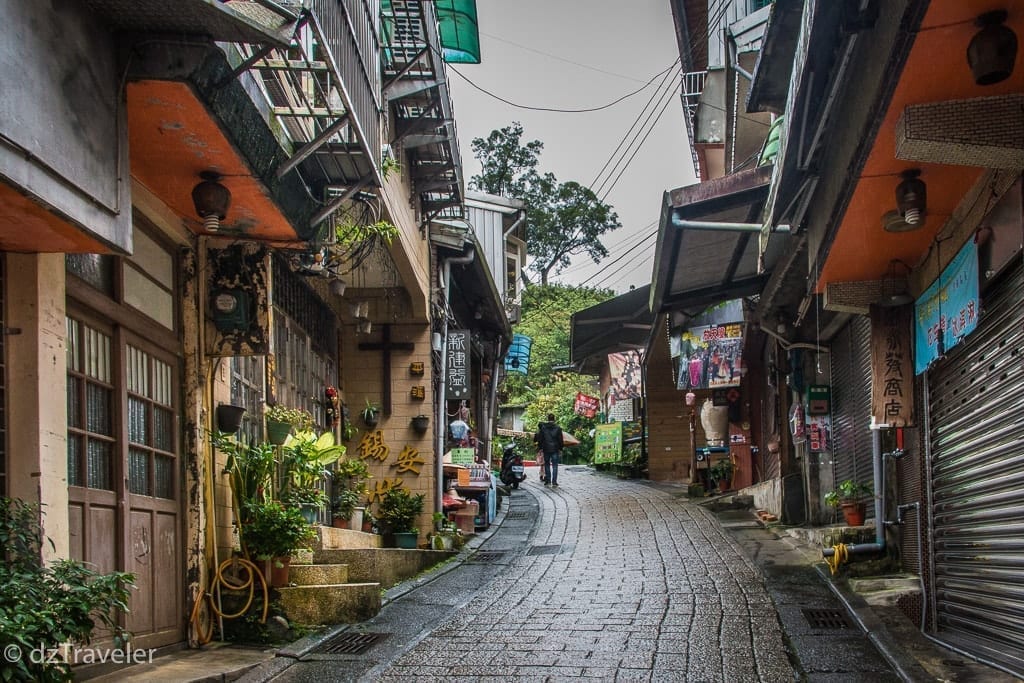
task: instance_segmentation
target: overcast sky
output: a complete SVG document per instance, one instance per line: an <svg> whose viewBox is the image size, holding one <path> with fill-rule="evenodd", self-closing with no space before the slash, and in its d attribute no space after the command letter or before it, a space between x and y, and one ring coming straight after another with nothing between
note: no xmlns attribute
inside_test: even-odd
<svg viewBox="0 0 1024 683"><path fill-rule="evenodd" d="M477 0L482 64L453 66L460 73L448 73L466 180L480 172L469 143L517 120L524 126L523 142L538 140L544 143L538 170L553 173L562 182L573 180L590 187L616 210L623 227L601 239L611 254L598 265L582 255L555 281L610 288L621 294L633 286L649 284L662 192L695 182L678 93L678 66L660 88L661 76L640 92L601 112L579 113L531 111L508 105L468 84L461 74L483 89L515 104L556 109L583 109L603 106L641 87L678 58L668 0L634 0L628 3L608 0ZM643 136L647 139L632 156ZM661 97L669 87L673 93Z"/></svg>

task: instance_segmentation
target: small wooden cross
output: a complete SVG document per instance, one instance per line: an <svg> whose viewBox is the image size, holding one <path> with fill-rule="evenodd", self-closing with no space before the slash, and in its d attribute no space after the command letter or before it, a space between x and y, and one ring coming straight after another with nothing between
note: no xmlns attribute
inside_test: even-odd
<svg viewBox="0 0 1024 683"><path fill-rule="evenodd" d="M385 323L382 327L382 342L365 342L358 345L359 350L363 351L372 350L381 350L383 355L382 389L381 409L385 416L390 416L392 412L391 363L391 351L413 351L416 345L410 342L391 342L391 325Z"/></svg>

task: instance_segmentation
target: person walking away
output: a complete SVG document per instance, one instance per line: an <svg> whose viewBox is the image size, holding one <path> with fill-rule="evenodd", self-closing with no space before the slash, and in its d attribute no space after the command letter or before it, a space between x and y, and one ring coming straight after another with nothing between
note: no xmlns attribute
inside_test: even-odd
<svg viewBox="0 0 1024 683"><path fill-rule="evenodd" d="M547 414L547 421L539 424L534 440L538 445L543 455L543 469L545 486L557 487L558 467L561 452L563 448L563 431L556 423L554 414Z"/></svg>

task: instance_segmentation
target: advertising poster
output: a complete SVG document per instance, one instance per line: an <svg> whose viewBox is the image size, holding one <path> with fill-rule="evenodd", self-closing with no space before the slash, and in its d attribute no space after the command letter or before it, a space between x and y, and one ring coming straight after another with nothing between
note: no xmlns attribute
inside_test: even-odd
<svg viewBox="0 0 1024 683"><path fill-rule="evenodd" d="M619 353L608 354L611 384L608 395L617 403L623 400L641 397L641 366L639 353L635 351L630 351Z"/></svg>
<svg viewBox="0 0 1024 683"><path fill-rule="evenodd" d="M811 415L807 417L806 429L808 446L811 453L828 453L831 449L831 419L829 415Z"/></svg>
<svg viewBox="0 0 1024 683"><path fill-rule="evenodd" d="M622 424L617 422L596 425L595 433L595 449L593 463L597 464L617 462L621 458L622 450Z"/></svg>
<svg viewBox="0 0 1024 683"><path fill-rule="evenodd" d="M966 244L931 286L919 297L914 306L915 352L915 374L922 374L928 366L956 344L977 326L980 309L979 284L979 274L977 248L973 240L969 240Z"/></svg>
<svg viewBox="0 0 1024 683"><path fill-rule="evenodd" d="M683 331L680 337L679 369L677 387L681 390L731 387L740 386L742 371L742 322L730 323L691 328Z"/></svg>
<svg viewBox="0 0 1024 683"><path fill-rule="evenodd" d="M600 408L600 398L589 396L578 391L574 404L574 412L577 414L587 418L594 418Z"/></svg>

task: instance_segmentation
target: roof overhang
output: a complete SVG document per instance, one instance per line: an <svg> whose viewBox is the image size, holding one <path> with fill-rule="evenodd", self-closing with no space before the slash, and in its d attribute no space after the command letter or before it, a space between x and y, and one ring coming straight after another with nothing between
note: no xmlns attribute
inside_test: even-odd
<svg viewBox="0 0 1024 683"><path fill-rule="evenodd" d="M597 374L607 354L631 350L643 350L651 333L655 317L649 307L650 285L646 285L573 314L570 320L570 358L577 371L588 374Z"/></svg>
<svg viewBox="0 0 1024 683"><path fill-rule="evenodd" d="M502 340L506 345L512 342L512 328L496 285L485 260L481 246L471 230L459 230L443 223L432 223L430 241L436 246L439 259L466 257L473 250L473 258L469 263L450 265L450 283L449 302L458 324L481 332L483 336Z"/></svg>
<svg viewBox="0 0 1024 683"><path fill-rule="evenodd" d="M694 314L713 303L759 293L766 280L770 267L782 252L789 235L777 231L769 236L764 261L758 258L760 232L759 223L771 178L772 167L759 167L664 193L649 308L656 313L679 310Z"/></svg>
<svg viewBox="0 0 1024 683"><path fill-rule="evenodd" d="M802 0L777 0L772 4L769 21L762 42L746 103L748 113L761 112L783 113L790 82L804 4Z"/></svg>

